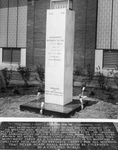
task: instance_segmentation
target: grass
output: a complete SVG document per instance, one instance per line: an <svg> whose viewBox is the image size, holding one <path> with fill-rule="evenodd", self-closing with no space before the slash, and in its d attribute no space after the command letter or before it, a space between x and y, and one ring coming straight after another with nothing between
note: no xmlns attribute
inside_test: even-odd
<svg viewBox="0 0 118 150"><path fill-rule="evenodd" d="M73 118L88 118L107 119L117 119L118 117L118 104L117 106L118 100L118 91L116 90L109 91L101 90L98 88L86 88L85 93L90 99L89 98L89 103L87 107L86 107L82 110L80 112L76 112L74 116L71 117ZM23 112L24 111L20 111L19 107L20 105L31 101L35 99L38 91L38 86L31 86L27 88L22 86L18 87L17 86L17 90L19 91L19 94L13 92L14 87L11 87L6 90L5 93L0 93L0 117L35 117L42 118L47 117L39 114L31 113L27 111ZM81 92L81 88L79 87L74 87L73 90L73 95L74 97L78 96ZM111 96L108 95L113 95Z"/></svg>

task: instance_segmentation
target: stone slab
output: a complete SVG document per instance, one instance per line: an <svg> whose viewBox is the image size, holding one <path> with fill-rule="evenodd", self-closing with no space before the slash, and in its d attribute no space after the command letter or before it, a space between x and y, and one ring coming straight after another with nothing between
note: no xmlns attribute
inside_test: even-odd
<svg viewBox="0 0 118 150"><path fill-rule="evenodd" d="M50 116L58 117L62 118L66 118L70 117L70 116L75 114L76 111L80 111L81 110L81 106L80 101L76 100L73 100L73 101L68 104L67 104L64 106L59 105L55 104L45 103L45 105L43 111L43 115ZM45 101L44 100L44 98L43 98L39 100L36 99L32 101L25 104L20 105L20 110L23 111L29 111L37 113L40 113L41 107L41 102ZM83 101L84 107L88 104L88 101L86 100Z"/></svg>
<svg viewBox="0 0 118 150"><path fill-rule="evenodd" d="M0 125L1 138L0 139L0 150L29 150L33 149L34 150L117 150L118 148L118 133L113 123L101 122L2 122Z"/></svg>

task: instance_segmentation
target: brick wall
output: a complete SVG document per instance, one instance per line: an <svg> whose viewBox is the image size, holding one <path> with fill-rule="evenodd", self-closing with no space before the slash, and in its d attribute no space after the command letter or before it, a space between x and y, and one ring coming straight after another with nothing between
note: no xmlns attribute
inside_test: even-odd
<svg viewBox="0 0 118 150"><path fill-rule="evenodd" d="M92 63L90 64L94 65L94 59L95 43L96 23L96 8L97 0L73 0L73 8L75 12L76 16L75 23L75 36L74 55L74 66L80 66L85 67L87 63ZM50 5L50 0L35 0L34 6L31 0L29 0L28 3L28 16L27 35L27 66L31 67L36 66L39 64L45 64L45 46L46 28L46 10L49 9Z"/></svg>
<svg viewBox="0 0 118 150"><path fill-rule="evenodd" d="M113 9L114 7L113 12L113 18L112 31L112 49L118 49L118 0L114 0L113 3Z"/></svg>
<svg viewBox="0 0 118 150"><path fill-rule="evenodd" d="M94 61L95 53L94 55L95 50L95 46L96 22L96 16L97 0L74 0L74 10L76 14L75 29L75 41L74 58L74 66L80 66L84 67L89 63L91 63L92 67L94 65Z"/></svg>
<svg viewBox="0 0 118 150"><path fill-rule="evenodd" d="M99 0L98 3L98 16L97 31L97 48L99 49L103 49L107 48L108 49L110 48L111 32L111 23L112 19L111 21L112 5L112 0L106 0L102 1L104 0Z"/></svg>
<svg viewBox="0 0 118 150"><path fill-rule="evenodd" d="M118 39L118 0L99 0L98 3L98 15L97 32L97 49L118 49L118 41L117 43Z"/></svg>
<svg viewBox="0 0 118 150"><path fill-rule="evenodd" d="M34 61L34 5L33 5L31 0L29 0L28 3L28 8L27 23L27 43L26 58L26 65L29 67L33 67L34 63L33 59Z"/></svg>

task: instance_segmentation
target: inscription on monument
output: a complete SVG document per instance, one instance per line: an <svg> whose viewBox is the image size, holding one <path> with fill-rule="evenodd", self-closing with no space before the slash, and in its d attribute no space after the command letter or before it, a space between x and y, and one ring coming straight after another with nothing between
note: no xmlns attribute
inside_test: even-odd
<svg viewBox="0 0 118 150"><path fill-rule="evenodd" d="M38 123L22 123L24 122L18 123L2 123L1 127L0 128L0 150L7 149L25 149L23 148L30 149L37 149L41 150L46 149L46 150L50 149L69 150L74 150L78 149L83 150L81 149L87 150L88 146L90 148L95 148L96 146L100 150L104 147L104 149L110 148L110 150L116 150L114 149L118 147L118 135L114 126L112 123L64 123L48 122L42 123L44 122Z"/></svg>
<svg viewBox="0 0 118 150"><path fill-rule="evenodd" d="M44 92L48 95L62 96L61 97L63 96L63 92L60 91L60 88L50 87L50 89L49 91L47 90Z"/></svg>
<svg viewBox="0 0 118 150"><path fill-rule="evenodd" d="M61 57L63 57L64 45L64 40L62 36L50 36L48 37L47 38L47 48L48 46L47 56L48 66L60 66L60 62L61 62L63 58Z"/></svg>

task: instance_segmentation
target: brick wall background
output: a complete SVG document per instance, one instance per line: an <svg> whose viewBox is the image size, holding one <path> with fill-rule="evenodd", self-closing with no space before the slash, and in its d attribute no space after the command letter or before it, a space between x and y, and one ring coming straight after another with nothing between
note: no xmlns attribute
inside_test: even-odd
<svg viewBox="0 0 118 150"><path fill-rule="evenodd" d="M112 29L113 27L112 32L112 49L118 49L118 0L114 0L113 3L113 9L114 7L113 12L113 20Z"/></svg>
<svg viewBox="0 0 118 150"><path fill-rule="evenodd" d="M102 1L104 0L99 0L98 5L98 18L97 29L98 27L97 32L97 48L100 49L110 49L111 31L111 23L112 19L111 21L112 7L112 0L106 0Z"/></svg>
<svg viewBox="0 0 118 150"><path fill-rule="evenodd" d="M118 41L117 43L118 39L118 0L99 0L98 3L98 13L97 34L97 49L118 49Z"/></svg>
<svg viewBox="0 0 118 150"><path fill-rule="evenodd" d="M89 62L94 68L94 61L95 53L94 55L95 50L96 24L96 16L97 4L97 0L73 0L73 9L75 12L75 31L74 60L74 67L76 66L80 66L85 67ZM32 67L32 69L35 65L35 67L39 64L45 65L45 47L46 27L46 10L49 9L50 5L50 0L36 0L33 4L32 0L28 0L28 14L27 33L27 66Z"/></svg>

